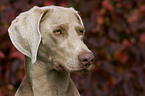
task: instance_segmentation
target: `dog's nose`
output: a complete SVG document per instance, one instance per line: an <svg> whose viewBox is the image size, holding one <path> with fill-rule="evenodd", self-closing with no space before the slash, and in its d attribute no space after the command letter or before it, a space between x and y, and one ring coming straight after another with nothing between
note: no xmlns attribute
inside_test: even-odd
<svg viewBox="0 0 145 96"><path fill-rule="evenodd" d="M78 56L79 60L82 65L87 67L90 66L94 58L94 56L91 52L83 51L81 52L80 52Z"/></svg>

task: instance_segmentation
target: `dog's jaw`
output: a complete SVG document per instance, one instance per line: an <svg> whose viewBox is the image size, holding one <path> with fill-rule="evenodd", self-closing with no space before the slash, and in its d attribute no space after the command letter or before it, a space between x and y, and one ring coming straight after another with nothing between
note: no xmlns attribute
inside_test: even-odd
<svg viewBox="0 0 145 96"><path fill-rule="evenodd" d="M42 61L38 59L35 63L34 65L28 63L30 63L30 59L27 57L25 57L25 66L26 74L25 78L19 88L15 96L80 96L78 91L70 77L70 73L66 71L59 71L53 70L50 68L49 70L48 64L45 63L47 62L42 62ZM26 84L23 84L24 83Z"/></svg>

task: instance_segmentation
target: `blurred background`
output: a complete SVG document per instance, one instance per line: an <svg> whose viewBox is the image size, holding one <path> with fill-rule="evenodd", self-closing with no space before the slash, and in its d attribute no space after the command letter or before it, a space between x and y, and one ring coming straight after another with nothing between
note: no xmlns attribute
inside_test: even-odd
<svg viewBox="0 0 145 96"><path fill-rule="evenodd" d="M78 89L82 96L145 96L145 0L0 0L0 96L13 96L20 83L23 79L25 73L24 70L24 56L14 48L9 38L7 30L10 25L12 20L22 12L27 10L31 8L35 5L40 6L54 5L70 7L74 7L78 11L82 18L85 25L86 30L86 34L84 40L88 46L93 52L95 56L94 64L91 71L72 74L72 77L75 82Z"/></svg>

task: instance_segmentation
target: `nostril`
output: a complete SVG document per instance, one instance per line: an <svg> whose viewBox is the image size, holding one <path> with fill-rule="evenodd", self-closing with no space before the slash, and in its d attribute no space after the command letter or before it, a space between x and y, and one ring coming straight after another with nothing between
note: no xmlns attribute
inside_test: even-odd
<svg viewBox="0 0 145 96"><path fill-rule="evenodd" d="M94 57L91 61L92 63L94 61Z"/></svg>
<svg viewBox="0 0 145 96"><path fill-rule="evenodd" d="M85 59L82 61L87 62L88 62L88 59Z"/></svg>

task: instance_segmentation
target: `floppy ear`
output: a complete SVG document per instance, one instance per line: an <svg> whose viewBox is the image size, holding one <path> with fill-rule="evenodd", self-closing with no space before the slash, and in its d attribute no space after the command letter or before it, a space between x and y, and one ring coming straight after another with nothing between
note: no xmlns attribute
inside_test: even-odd
<svg viewBox="0 0 145 96"><path fill-rule="evenodd" d="M78 11L76 14L78 19L80 22L82 26L84 26L83 22L79 14L78 15Z"/></svg>
<svg viewBox="0 0 145 96"><path fill-rule="evenodd" d="M14 19L11 25L8 30L10 38L15 47L21 52L25 55L31 58L31 62L32 64L35 63L37 57L37 53L38 49L41 39L41 35L39 29L39 27L40 21L44 13L39 7L36 6L34 7L28 11L25 12L20 14L21 15L17 16L15 20Z"/></svg>
<svg viewBox="0 0 145 96"><path fill-rule="evenodd" d="M73 11L79 21L82 26L84 26L83 22L79 14L78 15L78 11L77 11L73 8L71 6L70 10Z"/></svg>

